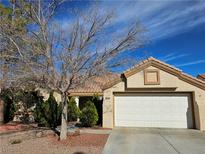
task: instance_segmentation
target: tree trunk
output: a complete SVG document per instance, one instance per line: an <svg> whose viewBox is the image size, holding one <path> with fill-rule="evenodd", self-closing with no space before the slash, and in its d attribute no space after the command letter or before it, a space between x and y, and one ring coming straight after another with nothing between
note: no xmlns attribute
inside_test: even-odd
<svg viewBox="0 0 205 154"><path fill-rule="evenodd" d="M67 100L68 102L66 93L63 93L62 96L62 108L61 123L61 127L60 136L60 140L63 140L67 138Z"/></svg>

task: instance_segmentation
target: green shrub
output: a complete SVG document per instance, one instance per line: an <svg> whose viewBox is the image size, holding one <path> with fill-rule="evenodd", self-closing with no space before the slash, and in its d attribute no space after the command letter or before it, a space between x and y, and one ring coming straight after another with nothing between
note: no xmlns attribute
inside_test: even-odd
<svg viewBox="0 0 205 154"><path fill-rule="evenodd" d="M39 126L44 126L49 127L49 124L47 120L45 111L47 106L44 102L43 100L39 101L38 101L35 108L34 113L34 118L35 122L37 122Z"/></svg>
<svg viewBox="0 0 205 154"><path fill-rule="evenodd" d="M68 119L69 123L71 121L77 121L77 119L78 119L80 115L80 111L76 104L75 99L73 97L69 100L68 105L68 115L67 113L68 117Z"/></svg>
<svg viewBox="0 0 205 154"><path fill-rule="evenodd" d="M98 114L95 106L93 102L89 101L87 101L84 107L81 112L82 112L80 118L80 119L82 126L88 127L92 127L93 126L97 123L98 119Z"/></svg>
<svg viewBox="0 0 205 154"><path fill-rule="evenodd" d="M17 110L14 99L14 95L11 89L3 89L1 93L0 94L0 99L2 99L4 103L4 107L3 109L4 115L3 113L4 117L4 123L6 123L13 120L14 116L14 114Z"/></svg>
<svg viewBox="0 0 205 154"><path fill-rule="evenodd" d="M98 95L97 94L93 96L91 100L94 104L97 110L98 116L97 126L98 125L102 125L102 107L103 109L102 105L102 101Z"/></svg>
<svg viewBox="0 0 205 154"><path fill-rule="evenodd" d="M28 109L32 107L41 99L38 95L38 92L36 91L25 91L21 89L18 89L11 88L7 89L3 89L1 93L0 94L1 99L4 101L4 122L6 123L13 120L14 117L16 112L18 111L21 106L25 110L21 111L23 113L23 117L21 117L21 121L24 122L29 122L28 113L29 110ZM19 102L21 102L22 103L20 107L18 106Z"/></svg>
<svg viewBox="0 0 205 154"><path fill-rule="evenodd" d="M49 97L47 101L43 102L44 101L39 101L37 105L36 103L36 107L34 113L34 117L36 122L38 122L39 126L44 126L54 128L60 124L61 107L62 106L58 105L52 92L51 92Z"/></svg>
<svg viewBox="0 0 205 154"><path fill-rule="evenodd" d="M19 106L17 106L17 107L19 111L19 108L23 107L23 111L21 111L21 112L23 116L23 117L20 118L21 121L25 123L29 123L30 122L29 120L29 116L28 112L33 112L33 109L30 109L36 104L40 101L41 102L43 101L43 97L38 95L38 91L28 91L18 90L15 95L15 101L18 103L19 102L23 103Z"/></svg>

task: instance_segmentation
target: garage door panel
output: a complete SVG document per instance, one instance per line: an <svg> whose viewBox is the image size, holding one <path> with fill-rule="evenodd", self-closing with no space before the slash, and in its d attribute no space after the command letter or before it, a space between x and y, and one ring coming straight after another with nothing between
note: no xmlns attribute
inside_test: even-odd
<svg viewBox="0 0 205 154"><path fill-rule="evenodd" d="M193 126L192 113L189 96L185 95L186 96L168 95L155 95L151 94L153 95L148 95L142 96L144 95L136 96L115 96L115 126L136 127L158 127L179 128L192 128Z"/></svg>
<svg viewBox="0 0 205 154"><path fill-rule="evenodd" d="M153 127L168 128L184 128L184 123L183 125L182 121L177 121L179 122L173 121L174 122L168 121L163 121L165 122L161 121L160 122L146 121L142 120L140 121L134 121L136 122L130 121L121 121L120 125L121 124L120 128L121 127ZM168 127L166 126L171 125Z"/></svg>

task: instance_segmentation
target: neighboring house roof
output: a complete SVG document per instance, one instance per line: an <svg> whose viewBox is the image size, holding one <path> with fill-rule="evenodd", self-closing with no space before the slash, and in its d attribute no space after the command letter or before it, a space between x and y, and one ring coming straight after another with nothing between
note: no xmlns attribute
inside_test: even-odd
<svg viewBox="0 0 205 154"><path fill-rule="evenodd" d="M205 74L201 74L197 75L197 78L201 80L205 81Z"/></svg>
<svg viewBox="0 0 205 154"><path fill-rule="evenodd" d="M122 76L126 76L124 77L126 78L140 71L141 71L150 66L152 66L156 67L160 69L176 76L180 79L193 85L205 90L205 82L196 78L193 77L185 73L184 73L180 70L175 67L158 60L152 57L148 58L149 59L144 60L133 67L129 69L122 74ZM103 88L103 89L107 89L122 81L124 79L116 79L118 80L114 80L106 84Z"/></svg>
<svg viewBox="0 0 205 154"><path fill-rule="evenodd" d="M94 93L98 94L102 94L103 90L102 89L106 83L110 82L117 79L120 79L120 75L118 74L112 73L108 73L106 74L98 77L94 77L85 82L83 85L78 87L74 89L69 91L70 94L71 92L71 95L79 95L80 97L81 93L84 97L87 93L87 95L93 95Z"/></svg>

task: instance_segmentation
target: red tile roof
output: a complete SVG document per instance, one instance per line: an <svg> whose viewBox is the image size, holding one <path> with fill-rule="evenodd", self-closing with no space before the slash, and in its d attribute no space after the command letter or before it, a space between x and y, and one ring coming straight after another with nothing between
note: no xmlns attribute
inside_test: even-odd
<svg viewBox="0 0 205 154"><path fill-rule="evenodd" d="M101 93L103 92L102 87L103 89L104 85L112 81L120 78L120 74L111 73L107 73L107 74L97 77L94 77L85 82L85 84L83 84L83 85L76 88L70 91L68 91L72 94L70 95L74 95L74 93Z"/></svg>
<svg viewBox="0 0 205 154"><path fill-rule="evenodd" d="M200 74L196 77L199 79L205 81L205 74Z"/></svg>
<svg viewBox="0 0 205 154"><path fill-rule="evenodd" d="M146 67L150 65L151 65L162 68L166 71L171 72L179 77L185 81L189 82L190 83L203 89L205 89L205 74L198 75L202 78L195 78L170 65L156 59L152 57L149 58L141 62L135 66L129 69L120 75L121 74L108 73L104 75L99 77L95 77L85 82L85 84L81 86L70 91L71 95L81 96L80 95L84 96L87 95L92 95L96 93L102 95L104 89L106 89L122 81L122 78L119 76L123 75L126 77L128 77L136 73L137 71L142 70Z"/></svg>

